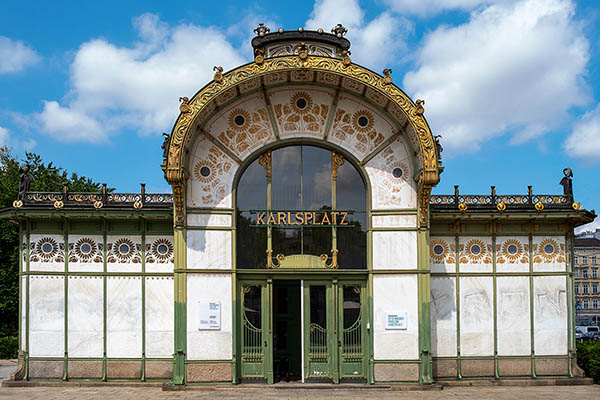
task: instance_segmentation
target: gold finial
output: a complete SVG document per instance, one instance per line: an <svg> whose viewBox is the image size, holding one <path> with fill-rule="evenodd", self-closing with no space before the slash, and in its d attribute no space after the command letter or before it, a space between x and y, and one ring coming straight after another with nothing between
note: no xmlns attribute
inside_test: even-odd
<svg viewBox="0 0 600 400"><path fill-rule="evenodd" d="M420 99L417 99L416 102L417 107L415 113L417 115L421 115L421 117L424 113L424 109L423 105L425 104L425 101Z"/></svg>
<svg viewBox="0 0 600 400"><path fill-rule="evenodd" d="M458 209L462 212L466 212L468 208L467 204L463 203L461 203L458 205Z"/></svg>
<svg viewBox="0 0 600 400"><path fill-rule="evenodd" d="M304 42L301 42L298 47L298 55L301 60L304 60L308 58L308 48Z"/></svg>
<svg viewBox="0 0 600 400"><path fill-rule="evenodd" d="M271 153L272 152L268 151L259 155L259 164L265 168L266 175L267 179L270 179L272 175L271 160Z"/></svg>
<svg viewBox="0 0 600 400"><path fill-rule="evenodd" d="M189 98L187 97L179 97L179 102L181 102L180 107L180 112L183 113L188 113L192 112L192 109L190 105L189 104Z"/></svg>
<svg viewBox="0 0 600 400"><path fill-rule="evenodd" d="M98 200L96 201L95 201L93 205L95 207L93 208L99 209L103 207L103 205L102 201Z"/></svg>
<svg viewBox="0 0 600 400"><path fill-rule="evenodd" d="M219 66L215 66L214 65L213 70L217 72L214 75L214 81L218 83L222 83L223 79L223 73L222 75L223 69L223 67Z"/></svg>
<svg viewBox="0 0 600 400"><path fill-rule="evenodd" d="M264 49L256 49L255 52L255 58L254 60L256 64L261 65L264 63Z"/></svg>
<svg viewBox="0 0 600 400"><path fill-rule="evenodd" d="M342 155L338 153L334 152L332 152L332 179L335 180L337 179L338 168L342 166L344 162L344 159Z"/></svg>
<svg viewBox="0 0 600 400"><path fill-rule="evenodd" d="M505 210L506 208L506 204L502 202L501 202L497 204L497 209L501 212Z"/></svg>
<svg viewBox="0 0 600 400"><path fill-rule="evenodd" d="M16 208L21 208L23 205L23 201L19 200L15 200L13 203L13 207Z"/></svg>
<svg viewBox="0 0 600 400"><path fill-rule="evenodd" d="M580 210L582 206L581 203L577 202L572 204L572 208L577 211L578 210Z"/></svg>
<svg viewBox="0 0 600 400"><path fill-rule="evenodd" d="M383 83L385 85L387 85L392 83L392 78L391 74L393 69L387 68L383 70L383 76L384 74Z"/></svg>
<svg viewBox="0 0 600 400"><path fill-rule="evenodd" d="M535 203L535 209L538 211L542 211L544 209L544 205L543 203L538 201L539 202Z"/></svg>
<svg viewBox="0 0 600 400"><path fill-rule="evenodd" d="M352 62L351 57L350 59L351 52L348 50L344 50L341 52L342 58L342 62L344 66L349 66Z"/></svg>

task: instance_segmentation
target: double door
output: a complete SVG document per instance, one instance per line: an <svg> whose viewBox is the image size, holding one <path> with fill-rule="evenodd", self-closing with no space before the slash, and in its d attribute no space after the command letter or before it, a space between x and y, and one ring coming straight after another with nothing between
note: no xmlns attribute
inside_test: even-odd
<svg viewBox="0 0 600 400"><path fill-rule="evenodd" d="M240 280L240 317L238 334L239 374L242 380L260 380L272 383L279 379L281 362L278 356L281 352L281 343L296 343L291 339L300 336L299 346L287 345L285 352L287 360L299 359L302 381L324 381L336 383L349 380L364 381L367 375L367 352L368 348L366 294L364 281L326 280L307 280L282 283L276 280ZM283 307L282 302L286 302L285 325L281 324L276 310ZM286 296L277 295L281 287L286 287ZM299 304L298 310L290 309L295 304ZM294 301L295 296L299 296L299 301Z"/></svg>

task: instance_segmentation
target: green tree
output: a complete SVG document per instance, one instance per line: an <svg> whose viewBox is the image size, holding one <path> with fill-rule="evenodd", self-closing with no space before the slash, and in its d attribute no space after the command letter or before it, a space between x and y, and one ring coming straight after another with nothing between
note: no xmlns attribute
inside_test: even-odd
<svg viewBox="0 0 600 400"><path fill-rule="evenodd" d="M18 335L19 273L19 245L18 226L12 222L1 218L0 223L0 337L9 336L14 336ZM80 176L75 173L70 174L65 169L55 166L51 163L45 164L40 156L35 153L27 152L23 161L29 164L33 179L30 190L35 191L62 192L64 185L68 185L71 192L101 192L101 184L93 182L90 178ZM17 198L20 178L19 173L20 164L7 146L1 146L0 151L0 210L12 207L13 201Z"/></svg>

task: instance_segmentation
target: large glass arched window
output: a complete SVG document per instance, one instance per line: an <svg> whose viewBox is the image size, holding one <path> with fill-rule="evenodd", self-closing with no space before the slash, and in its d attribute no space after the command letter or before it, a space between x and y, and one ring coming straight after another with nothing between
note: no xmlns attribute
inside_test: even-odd
<svg viewBox="0 0 600 400"><path fill-rule="evenodd" d="M263 154L248 166L239 180L237 188L237 231L236 240L238 269L259 268L317 268L366 269L366 192L365 185L357 169L340 155L326 149L314 146L299 145L280 148Z"/></svg>

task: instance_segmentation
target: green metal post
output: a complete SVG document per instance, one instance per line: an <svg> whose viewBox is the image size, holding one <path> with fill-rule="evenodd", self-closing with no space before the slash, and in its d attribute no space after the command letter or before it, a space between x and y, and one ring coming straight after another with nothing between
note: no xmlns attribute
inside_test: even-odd
<svg viewBox="0 0 600 400"><path fill-rule="evenodd" d="M187 273L183 272L179 272L176 270L186 269L186 246L185 229L179 225L174 228L174 245L175 249L174 260L174 267L176 271L174 274L174 291L175 295L174 304L174 346L175 350L174 359L174 366L172 384L177 385L181 385L185 384L186 370L185 359L186 361L186 335L187 325L186 321L187 291Z"/></svg>
<svg viewBox="0 0 600 400"><path fill-rule="evenodd" d="M418 281L419 327L419 336L420 358L421 363L419 381L422 384L433 384L431 341L431 326L430 313L431 295L429 241L429 229L420 228L417 234L418 258L418 269L420 272L417 277Z"/></svg>

